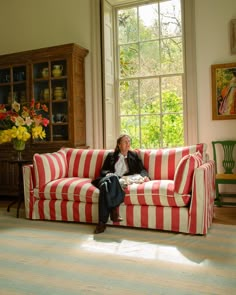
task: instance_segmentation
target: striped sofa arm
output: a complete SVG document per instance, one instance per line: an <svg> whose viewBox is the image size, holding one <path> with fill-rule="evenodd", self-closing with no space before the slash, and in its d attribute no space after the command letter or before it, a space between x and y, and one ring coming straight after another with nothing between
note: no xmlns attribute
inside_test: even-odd
<svg viewBox="0 0 236 295"><path fill-rule="evenodd" d="M24 193L25 211L26 218L32 219L33 206L34 202L33 188L35 187L35 180L34 173L33 164L29 164L31 165L27 165L23 166L23 179Z"/></svg>
<svg viewBox="0 0 236 295"><path fill-rule="evenodd" d="M195 169L192 186L192 196L189 211L189 233L194 234L206 234L212 222L214 211L214 201L216 193L215 190L215 161L210 160L199 167Z"/></svg>

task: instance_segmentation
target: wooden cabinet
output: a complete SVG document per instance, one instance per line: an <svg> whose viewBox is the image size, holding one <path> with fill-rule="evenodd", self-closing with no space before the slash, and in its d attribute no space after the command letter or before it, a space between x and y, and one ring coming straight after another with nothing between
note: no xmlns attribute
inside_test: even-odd
<svg viewBox="0 0 236 295"><path fill-rule="evenodd" d="M48 110L48 118L50 122L46 129L46 139L27 142L26 149L22 155L28 159L32 159L34 153L52 152L57 150L63 146L76 147L86 147L85 86L84 60L89 51L76 44L66 44L57 46L4 55L0 56L0 104L5 104L10 107L12 102L16 101L22 104L29 104L33 97L36 102L46 103ZM16 172L17 169L8 163L7 159L14 157L14 151L11 144L2 144L0 147L0 195L12 195L16 190L18 176Z"/></svg>

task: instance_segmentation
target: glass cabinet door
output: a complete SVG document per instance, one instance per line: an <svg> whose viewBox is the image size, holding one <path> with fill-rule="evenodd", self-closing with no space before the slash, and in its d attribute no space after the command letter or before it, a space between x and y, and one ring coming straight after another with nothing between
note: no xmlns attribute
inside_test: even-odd
<svg viewBox="0 0 236 295"><path fill-rule="evenodd" d="M36 102L39 102L48 106L48 118L50 121L50 123L46 129L47 134L46 139L48 141L66 141L69 139L68 132L68 92L67 65L66 60L55 60L51 61L43 62L33 64L33 95Z"/></svg>
<svg viewBox="0 0 236 295"><path fill-rule="evenodd" d="M18 65L20 66L16 66L7 68L1 68L0 71L0 104L10 105L15 101L22 104L27 102L27 69L26 65Z"/></svg>

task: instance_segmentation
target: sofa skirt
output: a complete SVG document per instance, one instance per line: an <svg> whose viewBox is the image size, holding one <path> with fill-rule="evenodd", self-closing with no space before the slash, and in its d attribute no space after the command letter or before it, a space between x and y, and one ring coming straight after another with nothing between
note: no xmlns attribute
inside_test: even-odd
<svg viewBox="0 0 236 295"><path fill-rule="evenodd" d="M189 233L188 225L189 223L189 207L169 207L151 206L125 205L123 202L119 207L119 214L122 216L123 220L122 222L113 223L110 219L107 223L111 225L153 229L187 233ZM35 201L32 207L31 206L32 211L30 215L30 219L50 220L61 221L82 222L94 224L98 222L98 204L87 203L57 200L44 200L40 199Z"/></svg>

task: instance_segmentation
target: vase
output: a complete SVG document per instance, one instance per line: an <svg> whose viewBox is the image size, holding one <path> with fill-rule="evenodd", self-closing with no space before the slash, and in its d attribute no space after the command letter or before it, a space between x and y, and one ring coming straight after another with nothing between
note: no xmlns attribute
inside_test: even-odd
<svg viewBox="0 0 236 295"><path fill-rule="evenodd" d="M25 151L25 141L21 140L19 140L15 138L15 139L12 140L13 144L14 151L15 149L17 152L17 160L22 160L22 154L21 154L24 149Z"/></svg>
<svg viewBox="0 0 236 295"><path fill-rule="evenodd" d="M52 75L55 77L60 77L62 75L63 67L62 65L55 65L53 66Z"/></svg>
<svg viewBox="0 0 236 295"><path fill-rule="evenodd" d="M41 73L43 78L48 78L49 72L48 68L43 68L42 72Z"/></svg>

